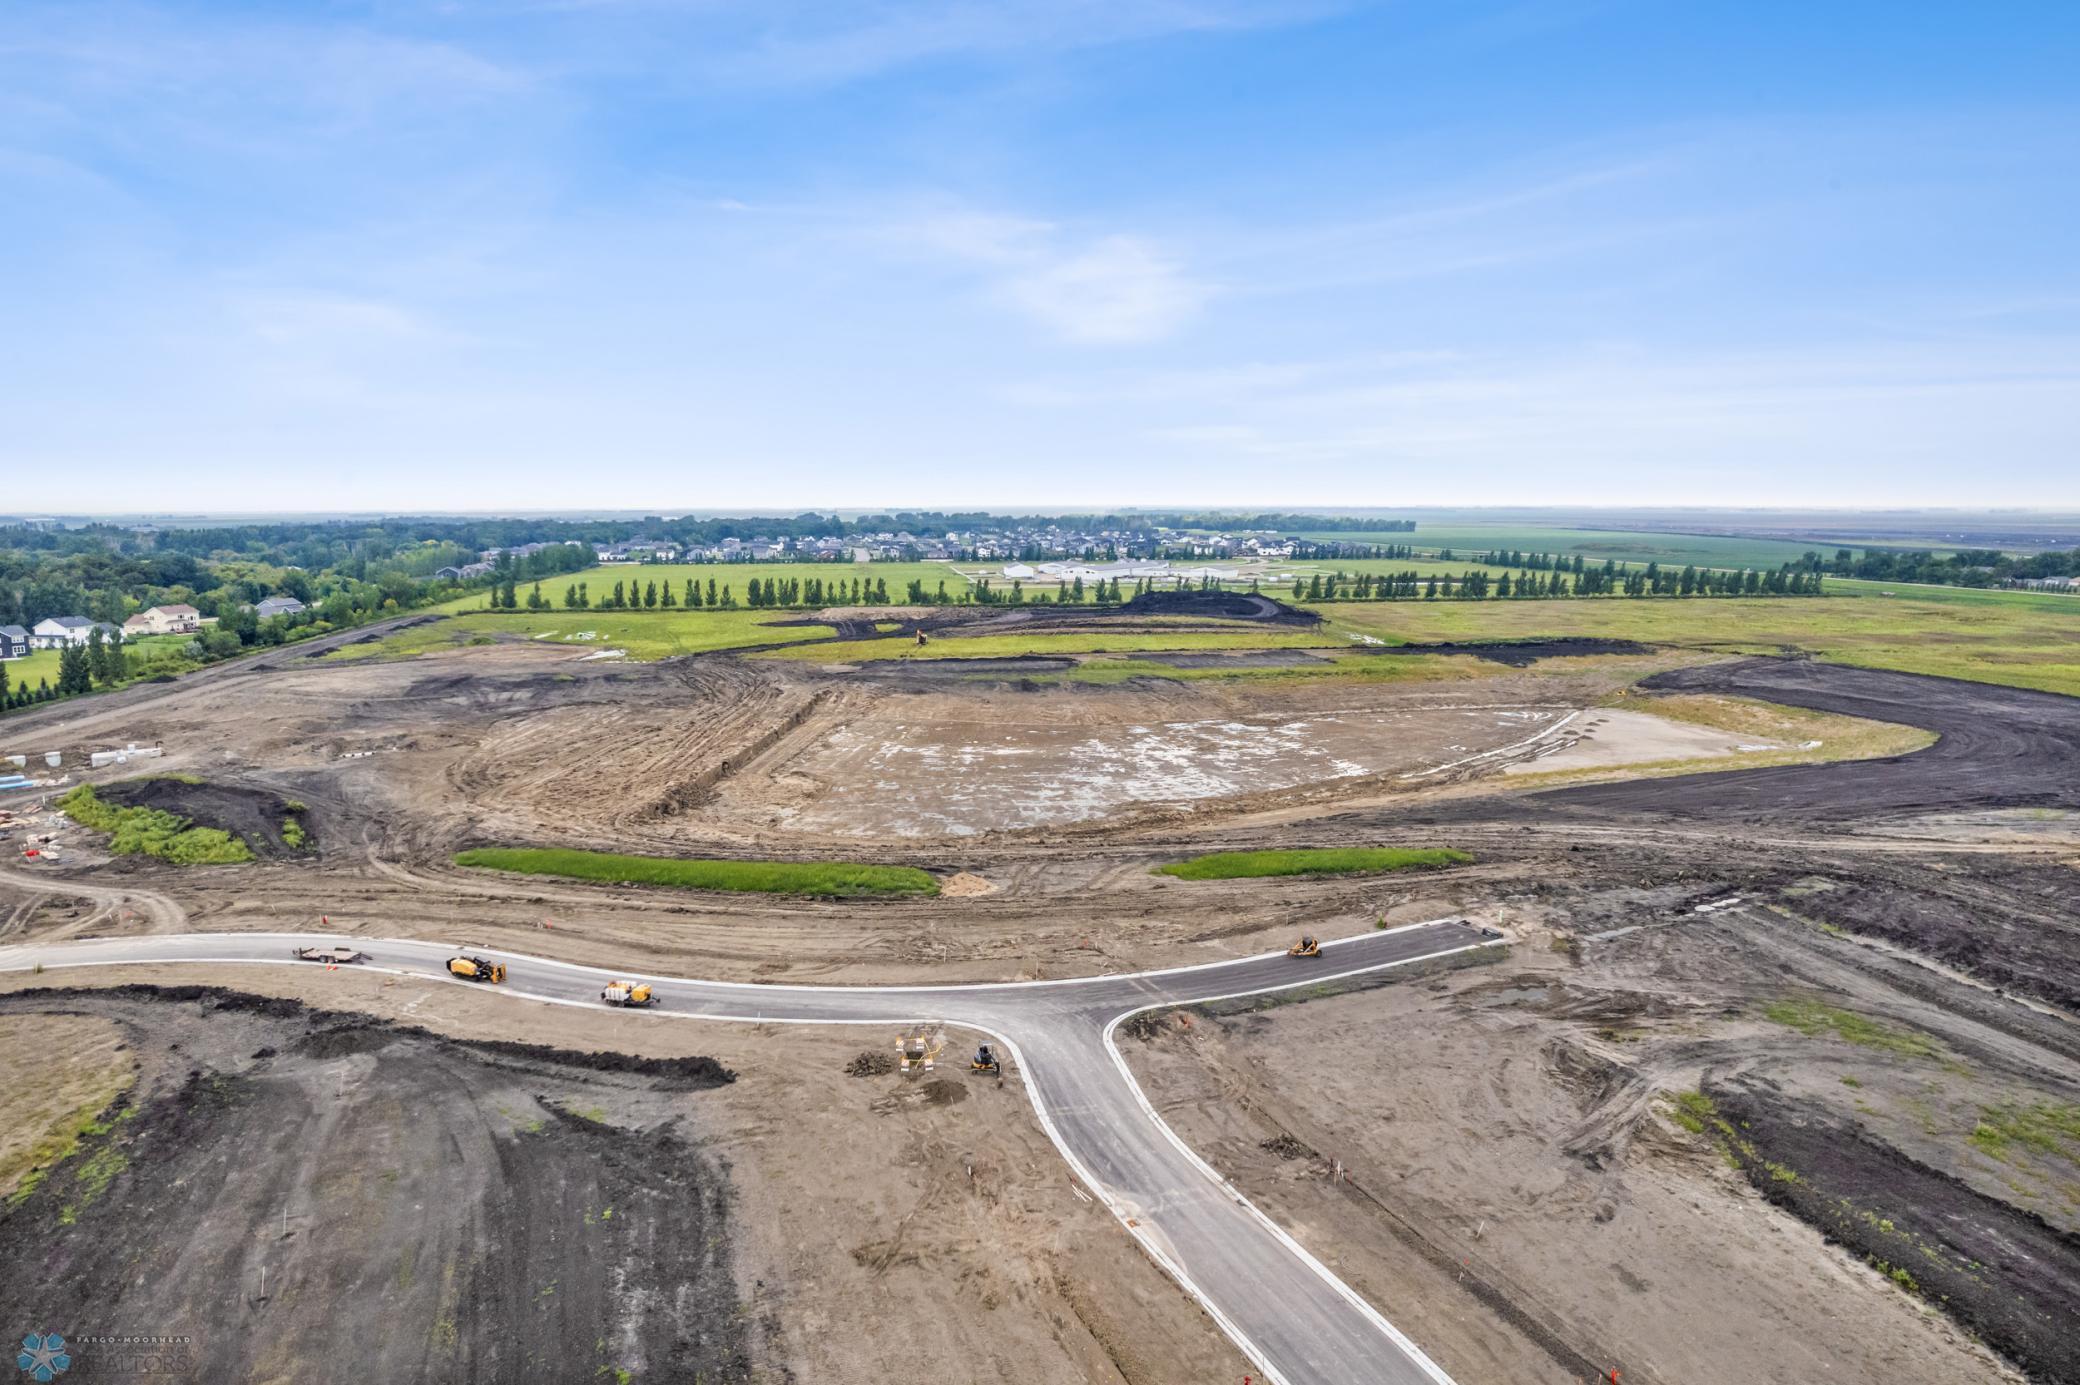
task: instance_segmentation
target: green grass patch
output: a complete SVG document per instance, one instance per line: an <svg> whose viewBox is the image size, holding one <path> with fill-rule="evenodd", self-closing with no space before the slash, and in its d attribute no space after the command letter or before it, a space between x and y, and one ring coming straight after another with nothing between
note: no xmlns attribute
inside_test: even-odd
<svg viewBox="0 0 2080 1385"><path fill-rule="evenodd" d="M852 581L886 585L891 605L902 605L910 580L922 581L927 591L935 594L942 582L949 597L956 599L971 586L968 579L944 562L876 562L865 564L845 562L754 562L705 564L615 564L539 579L543 596L561 608L567 588L583 582L595 608L619 581L643 592L652 583L672 586L675 601L682 601L687 580L699 581L704 602L709 580L716 582L718 599L722 586L729 586L736 605L743 607L750 581L820 581L833 595L839 582L845 583L847 600L827 600L826 606L847 606ZM480 590L428 608L441 614L489 610L489 593ZM516 583L516 596L524 604L535 581L525 580ZM1009 590L1010 582L994 578L992 585ZM1042 589L1028 582L1028 593ZM661 606L650 610L669 615Z"/></svg>
<svg viewBox="0 0 2080 1385"><path fill-rule="evenodd" d="M1856 1013L1832 1007L1818 1000L1805 998L1787 998L1764 1007L1764 1016L1772 1022L1792 1028L1810 1037L1829 1035L1859 1046L1911 1057L1936 1058L1942 1056L1939 1046L1927 1036L1898 1028Z"/></svg>
<svg viewBox="0 0 2080 1385"><path fill-rule="evenodd" d="M1304 538L1328 542L1406 544L1427 552L1449 547L1460 556L1490 549L1553 553L1599 565L1606 559L1636 562L1658 561L1662 566L1775 567L1786 561L1798 561L1806 552L1816 550L1831 558L1838 544L1653 531L1586 529L1522 522L1419 522L1414 533L1328 530L1305 533Z"/></svg>
<svg viewBox="0 0 2080 1385"><path fill-rule="evenodd" d="M925 871L910 867L846 863L703 860L624 855L573 849L533 848L475 848L457 854L455 861L464 866L626 884L647 884L689 889L797 894L821 896L937 895L938 881Z"/></svg>
<svg viewBox="0 0 2080 1385"><path fill-rule="evenodd" d="M221 829L195 826L190 819L158 809L120 806L100 799L91 785L81 785L58 800L58 806L72 819L90 828L109 833L108 849L115 854L144 854L179 865L236 864L252 861L254 855L244 841Z"/></svg>
<svg viewBox="0 0 2080 1385"><path fill-rule="evenodd" d="M1160 866L1153 872L1188 880L1228 879L1279 876L1434 869L1473 861L1471 854L1452 848L1324 848L1214 853Z"/></svg>
<svg viewBox="0 0 2080 1385"><path fill-rule="evenodd" d="M1828 661L2080 695L2080 599L2049 594L1887 586L1829 580L1827 597L1698 598L1355 602L1316 605L1331 630L1362 630L1391 644L1580 637L1614 638L1727 654L1776 654L1787 648L1804 650Z"/></svg>
<svg viewBox="0 0 2080 1385"><path fill-rule="evenodd" d="M1969 1138L1974 1146L1997 1159L2009 1159L2017 1145L2043 1155L2060 1156L2080 1164L2080 1104L2044 1100L2025 1105L2006 1104L1982 1108L1980 1120Z"/></svg>
<svg viewBox="0 0 2080 1385"><path fill-rule="evenodd" d="M801 618L798 612L701 609L647 612L553 611L468 614L403 630L368 644L352 644L323 657L329 660L394 659L494 643L501 637L535 643L573 655L618 648L632 661L647 661L680 655L773 644L794 640L827 640L836 633L829 625L776 626L771 623Z"/></svg>
<svg viewBox="0 0 2080 1385"><path fill-rule="evenodd" d="M1709 1097L1698 1091L1689 1091L1675 1094L1674 1098L1675 1106L1670 1114L1675 1123L1693 1134L1702 1134L1706 1132L1708 1123L1717 1115L1716 1107Z"/></svg>

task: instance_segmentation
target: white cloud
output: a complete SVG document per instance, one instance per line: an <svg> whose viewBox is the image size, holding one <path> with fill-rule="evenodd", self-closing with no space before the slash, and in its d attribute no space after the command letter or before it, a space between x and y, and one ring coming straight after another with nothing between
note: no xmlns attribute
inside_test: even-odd
<svg viewBox="0 0 2080 1385"><path fill-rule="evenodd" d="M1117 234L1013 277L1003 288L1008 302L1069 341L1090 344L1130 344L1157 340L1170 335L1196 312L1210 294L1208 287L1189 278L1178 264L1141 239Z"/></svg>
<svg viewBox="0 0 2080 1385"><path fill-rule="evenodd" d="M986 296L1033 321L1061 340L1084 345L1124 345L1154 342L1171 336L1213 296L1214 286L1192 275L1177 257L1145 236L1123 233L1081 236L1046 221L959 209L901 223L887 230L884 238L915 250L928 247L955 263L982 271Z"/></svg>

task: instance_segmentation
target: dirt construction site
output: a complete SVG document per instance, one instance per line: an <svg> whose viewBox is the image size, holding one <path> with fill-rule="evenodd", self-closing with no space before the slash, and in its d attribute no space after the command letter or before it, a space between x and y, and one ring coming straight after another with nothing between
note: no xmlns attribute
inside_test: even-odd
<svg viewBox="0 0 2080 1385"><path fill-rule="evenodd" d="M1148 673L1062 654L987 657L827 662L736 653L606 662L516 639L389 660L271 656L0 720L0 752L61 756L60 783L0 797L0 1035L14 1075L0 1128L0 1293L22 1327L106 1339L95 1378L536 1380L1232 1382L1268 1374L1215 1292L1078 1173L1020 1064L972 1073L958 1025L930 1073L897 1070L897 1026L672 1022L373 967L149 961L156 938L239 933L287 961L286 933L429 942L625 973L788 988L1062 983L1280 954L1301 933L1355 949L1400 926L1450 918L1491 930L1495 944L1297 988L1144 1008L1107 1033L1150 1116L1456 1382L2080 1381L2080 700L1787 658L1734 660L1609 641L1446 651L1345 677L1294 676L1305 651L1243 647L1258 610L1205 614L1238 648L1150 654ZM938 892L876 899L736 893L470 869L455 857L474 847L565 848L651 857L915 866ZM194 866L128 853L55 806L83 781L110 803L173 814L248 842L251 862ZM1188 879L1155 870L1203 853L1350 847L1452 847L1470 859L1436 870ZM129 947L128 965L41 965L75 943ZM159 746L159 758L84 771L92 751ZM961 637L942 613L935 655Z"/></svg>

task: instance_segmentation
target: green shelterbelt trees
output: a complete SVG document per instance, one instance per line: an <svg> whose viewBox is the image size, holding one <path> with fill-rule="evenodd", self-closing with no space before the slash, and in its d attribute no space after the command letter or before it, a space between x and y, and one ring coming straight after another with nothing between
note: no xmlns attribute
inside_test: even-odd
<svg viewBox="0 0 2080 1385"><path fill-rule="evenodd" d="M1597 566L1491 573L1475 568L1456 574L1422 575L1415 571L1383 574L1317 574L1294 586L1294 600L1310 602L1415 600L1509 600L1587 597L1649 598L1797 596L1825 595L1821 572L1790 563L1776 570L1683 568L1663 570L1654 562L1635 569L1608 562Z"/></svg>

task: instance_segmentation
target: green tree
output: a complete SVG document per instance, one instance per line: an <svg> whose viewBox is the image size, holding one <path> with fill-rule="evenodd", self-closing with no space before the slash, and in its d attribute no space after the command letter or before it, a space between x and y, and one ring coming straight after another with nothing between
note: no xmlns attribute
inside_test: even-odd
<svg viewBox="0 0 2080 1385"><path fill-rule="evenodd" d="M644 595L644 606L648 609L655 609L658 604L658 588L655 580L647 583Z"/></svg>
<svg viewBox="0 0 2080 1385"><path fill-rule="evenodd" d="M712 608L718 604L717 595L717 580L711 577L707 584L707 605Z"/></svg>
<svg viewBox="0 0 2080 1385"><path fill-rule="evenodd" d="M676 599L670 582L666 581L661 585L660 600L661 606L666 609L674 609L676 605Z"/></svg>
<svg viewBox="0 0 2080 1385"><path fill-rule="evenodd" d="M88 692L91 688L91 672L85 647L67 643L60 652L58 690L61 696Z"/></svg>

